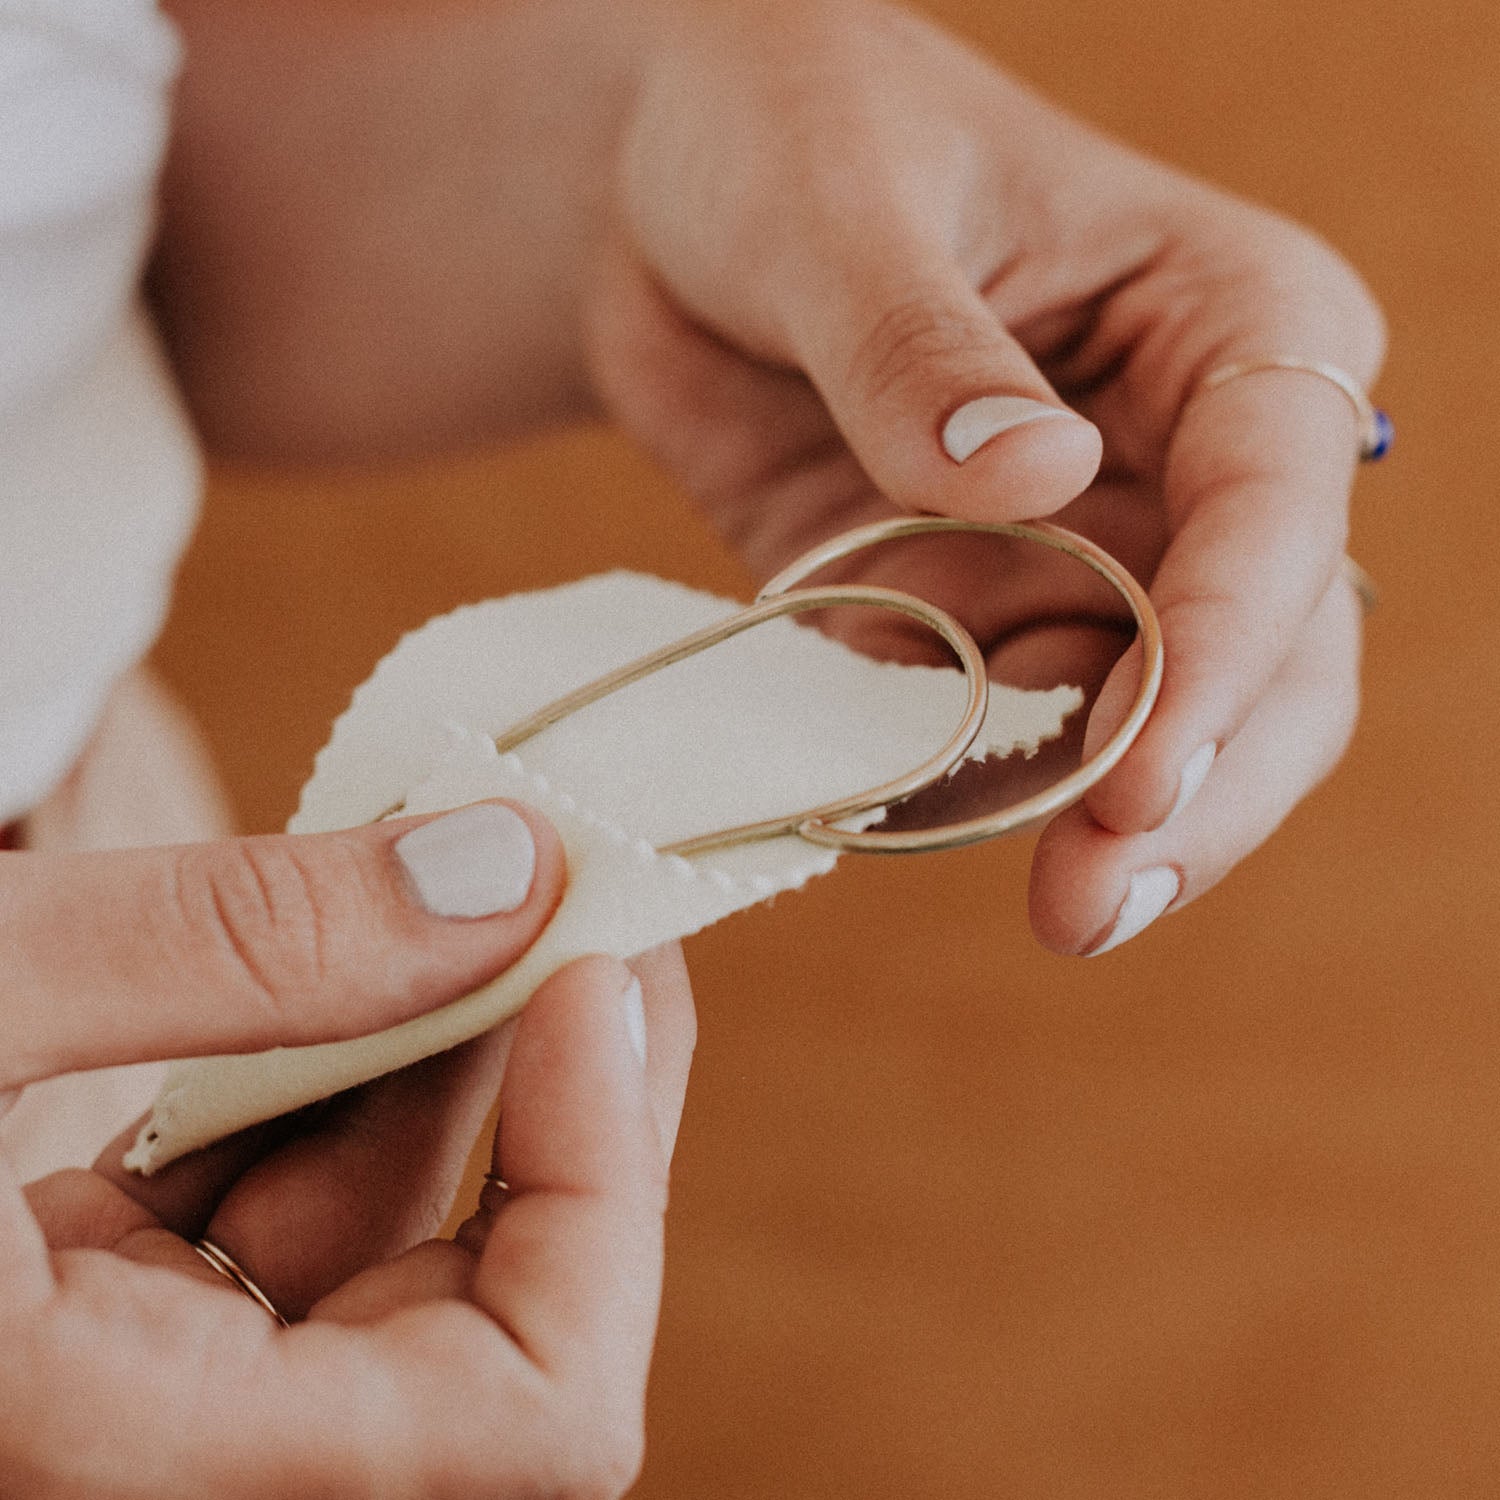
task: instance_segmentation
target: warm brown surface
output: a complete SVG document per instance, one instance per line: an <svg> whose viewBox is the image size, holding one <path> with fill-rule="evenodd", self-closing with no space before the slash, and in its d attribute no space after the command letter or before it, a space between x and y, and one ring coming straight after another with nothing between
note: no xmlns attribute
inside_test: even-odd
<svg viewBox="0 0 1500 1500"><path fill-rule="evenodd" d="M1360 482L1354 548L1386 593L1370 634L1367 714L1341 773L1229 884L1119 954L1091 964L1044 956L1023 925L1026 847L1014 844L917 861L854 863L808 893L731 921L691 944L703 1031L675 1180L670 1269L643 1497L803 1497L1470 1496L1500 1491L1500 984L1494 976L1500 864L1497 374L1500 11L1491 0L1019 1L929 5L1075 109L1143 146L1313 223L1360 265L1391 311L1394 352L1380 392L1400 420L1399 456ZM439 472L328 486L219 482L161 658L208 724L249 827L280 823L333 714L400 630L454 603L625 563L727 590L744 584L715 542L641 463L602 438L581 438Z"/></svg>

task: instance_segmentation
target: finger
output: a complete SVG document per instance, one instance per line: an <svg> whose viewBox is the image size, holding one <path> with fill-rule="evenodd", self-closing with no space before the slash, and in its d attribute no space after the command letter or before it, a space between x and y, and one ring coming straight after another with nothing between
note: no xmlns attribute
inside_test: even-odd
<svg viewBox="0 0 1500 1500"><path fill-rule="evenodd" d="M156 1225L147 1225L123 1235L110 1248L114 1255L135 1264L172 1270L232 1299L225 1306L231 1315L240 1315L259 1326L260 1315L250 1320L246 1311L246 1294L186 1241L171 1231Z"/></svg>
<svg viewBox="0 0 1500 1500"><path fill-rule="evenodd" d="M331 1291L309 1310L308 1316L342 1322L371 1322L394 1310L441 1297L466 1295L474 1264L483 1253L498 1214L512 1200L512 1189L490 1182L485 1185L478 1210L459 1228L455 1243L428 1241L388 1264L368 1270ZM691 992L679 944L668 944L632 960L631 967L641 981L647 1032L646 1087L664 1157L669 1157L680 1121L696 1031Z"/></svg>
<svg viewBox="0 0 1500 1500"><path fill-rule="evenodd" d="M1332 769L1347 743L1357 714L1360 607L1352 589L1341 578L1327 593L1300 644L1250 720L1214 764L1192 804L1160 830L1124 836L1103 828L1079 805L1049 824L1037 845L1031 880L1031 916L1038 939L1056 952L1098 954L1119 946L1164 912L1174 910L1211 888L1234 864L1269 837L1295 804Z"/></svg>
<svg viewBox="0 0 1500 1500"><path fill-rule="evenodd" d="M542 817L526 809L487 802L429 819L411 819L324 835L263 837L163 849L60 855L9 853L0 864L0 906L7 938L5 1086L71 1070L139 1060L313 1043L371 1032L463 995L514 961L540 933L560 897L564 877L561 845Z"/></svg>
<svg viewBox="0 0 1500 1500"><path fill-rule="evenodd" d="M24 1193L4 1157L0 1154L0 1265L6 1269L6 1300L0 1303L0 1326L11 1309L19 1310L42 1303L54 1290L54 1279L44 1232L31 1211Z"/></svg>
<svg viewBox="0 0 1500 1500"><path fill-rule="evenodd" d="M189 1241L199 1238L205 1231L221 1199L236 1181L329 1106L325 1103L254 1125L177 1159L148 1178L126 1169L122 1160L138 1138L142 1121L138 1119L116 1136L94 1162L90 1172L169 1230Z"/></svg>
<svg viewBox="0 0 1500 1500"><path fill-rule="evenodd" d="M316 1302L364 1270L392 1259L437 1233L452 1208L469 1154L499 1090L505 1050L503 1033L496 1030L464 1046L407 1067L341 1097L307 1130L255 1165L228 1191L207 1225L207 1235L248 1268L287 1318L299 1318Z"/></svg>
<svg viewBox="0 0 1500 1500"><path fill-rule="evenodd" d="M671 942L632 959L629 966L641 982L643 991L647 1040L647 1085L657 1129L666 1161L671 1159L680 1125L696 1037L696 1018L689 976L680 944Z"/></svg>
<svg viewBox="0 0 1500 1500"><path fill-rule="evenodd" d="M1150 588L1164 637L1166 672L1159 701L1144 732L1120 766L1088 794L1089 812L1105 827L1124 834L1158 827L1190 798L1206 769L1237 734L1286 660L1341 564L1347 532L1347 500L1357 460L1359 431L1352 403L1333 383L1305 371L1274 370L1236 378L1187 399L1167 449L1163 484L1171 539ZM1277 269L1302 287L1294 299L1265 285L1263 303L1253 313L1205 315L1204 322L1234 326L1231 337L1202 351L1187 377L1167 371L1159 379L1164 388L1188 391L1214 367L1288 350L1343 365L1362 383L1374 377L1382 343L1378 316L1352 275L1321 250L1322 259L1300 272ZM1104 737L1128 694L1125 665L1096 708L1091 745Z"/></svg>
<svg viewBox="0 0 1500 1500"><path fill-rule="evenodd" d="M738 352L691 319L629 248L613 240L601 255L595 294L586 313L591 374L611 415L701 502L758 573L768 575L807 544L795 519L760 505L761 494L783 476L794 475L835 453L852 464L822 402L799 372L761 362ZM764 538L767 526L778 533L785 525L790 535Z"/></svg>
<svg viewBox="0 0 1500 1500"><path fill-rule="evenodd" d="M1019 343L1012 337L948 256L928 245L920 234L896 230L828 247L817 257L818 272L795 283L787 337L871 481L900 507L988 522L1050 515L1084 490L1098 469L1103 447L1098 431L1064 404Z"/></svg>
<svg viewBox="0 0 1500 1500"><path fill-rule="evenodd" d="M509 1185L510 1199L496 1216L475 1273L472 1299L493 1316L536 1366L598 1408L610 1429L638 1421L660 1295L667 1166L644 1070L645 1022L639 981L614 960L595 958L571 965L541 987L518 1023L502 1095L496 1169Z"/></svg>
<svg viewBox="0 0 1500 1500"><path fill-rule="evenodd" d="M488 1190L485 1232L477 1237L478 1258L458 1245L420 1245L391 1264L369 1270L313 1308L311 1321L360 1324L400 1356L392 1381L403 1406L421 1412L431 1454L451 1471L467 1462L486 1475L558 1471L557 1492L593 1492L599 1473L609 1474L616 1493L638 1464L646 1372L660 1291L665 1165L639 1046L645 1023L637 983L622 964L598 957L570 965L539 989L518 1022L506 1072L496 1164L512 1187ZM497 1425L484 1419L498 1398L545 1418ZM468 1268L467 1295L494 1321L479 1329L456 1299ZM659 1049L682 1057L689 1049L680 1043Z"/></svg>
<svg viewBox="0 0 1500 1500"><path fill-rule="evenodd" d="M120 1134L85 1175L188 1242L206 1235L260 1272L267 1293L292 1316L359 1270L392 1257L431 1234L448 1212L472 1144L494 1099L503 1067L503 1029L303 1110L249 1128L182 1158L147 1178L123 1168L121 1157L134 1141L138 1125ZM48 1219L49 1243L58 1243Z"/></svg>
<svg viewBox="0 0 1500 1500"><path fill-rule="evenodd" d="M475 1267L474 1257L453 1241L429 1240L412 1247L388 1263L366 1269L335 1288L306 1311L306 1321L332 1322L350 1326L375 1324L409 1307L446 1300L467 1299Z"/></svg>
<svg viewBox="0 0 1500 1500"><path fill-rule="evenodd" d="M65 1249L112 1249L125 1235L158 1223L154 1215L108 1179L84 1168L64 1169L27 1183L23 1191L31 1212L53 1252Z"/></svg>

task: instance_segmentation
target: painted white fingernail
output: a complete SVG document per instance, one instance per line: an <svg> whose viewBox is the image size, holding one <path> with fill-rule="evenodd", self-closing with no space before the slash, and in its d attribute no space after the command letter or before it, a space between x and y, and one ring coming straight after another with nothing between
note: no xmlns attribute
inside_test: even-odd
<svg viewBox="0 0 1500 1500"><path fill-rule="evenodd" d="M1178 794L1173 806L1165 822L1169 823L1179 815L1201 788L1211 769L1217 754L1217 744L1211 741L1201 745L1188 759L1181 770Z"/></svg>
<svg viewBox="0 0 1500 1500"><path fill-rule="evenodd" d="M633 1049L643 1066L646 1060L647 1036L642 988L638 978L632 977L622 996L627 1029Z"/></svg>
<svg viewBox="0 0 1500 1500"><path fill-rule="evenodd" d="M1180 876L1173 868L1163 866L1140 871L1131 877L1126 896L1121 906L1114 925L1106 939L1086 956L1099 956L1119 946L1137 935L1158 918L1176 898L1181 888Z"/></svg>
<svg viewBox="0 0 1500 1500"><path fill-rule="evenodd" d="M394 846L422 905L436 915L453 918L475 918L515 911L525 902L535 875L536 849L528 824L509 807L479 803L442 816L404 835Z"/></svg>
<svg viewBox="0 0 1500 1500"><path fill-rule="evenodd" d="M1074 419L1074 414L1067 410L1028 398L1015 396L985 396L967 402L952 413L944 424L941 437L943 448L955 462L962 463L983 445L1004 431L1032 422L1048 419Z"/></svg>

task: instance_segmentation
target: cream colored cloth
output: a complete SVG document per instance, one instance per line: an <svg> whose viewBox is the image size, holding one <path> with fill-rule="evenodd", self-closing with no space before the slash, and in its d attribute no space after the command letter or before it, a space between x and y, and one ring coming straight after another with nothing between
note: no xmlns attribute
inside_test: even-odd
<svg viewBox="0 0 1500 1500"><path fill-rule="evenodd" d="M578 685L733 612L740 606L649 577L616 572L556 589L463 608L406 637L358 692L317 761L291 830L305 833L367 823L401 804L408 813L438 811L491 796L518 799L541 809L560 830L568 858L568 892L547 931L515 966L478 992L424 1017L355 1041L187 1062L176 1067L126 1164L145 1173L239 1128L329 1095L471 1038L516 1012L544 978L580 955L602 951L626 959L831 870L837 854L791 835L685 859L655 853L658 844L820 804L890 779L934 753L958 722L966 696L957 671L874 662L790 619L776 619L599 701L502 757L492 740L528 714ZM972 755L1034 753L1082 700L1075 688L1030 693L998 686Z"/></svg>

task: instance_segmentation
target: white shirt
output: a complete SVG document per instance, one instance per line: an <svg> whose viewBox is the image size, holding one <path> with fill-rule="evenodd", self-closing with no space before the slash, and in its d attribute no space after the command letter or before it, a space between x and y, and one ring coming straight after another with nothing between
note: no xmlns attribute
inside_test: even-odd
<svg viewBox="0 0 1500 1500"><path fill-rule="evenodd" d="M171 575L194 518L201 480L195 445L140 302L139 279L152 228L154 186L164 152L178 51L174 34L148 0L0 0L0 824L38 803L64 775L85 742L113 682L145 653L165 617Z"/></svg>

